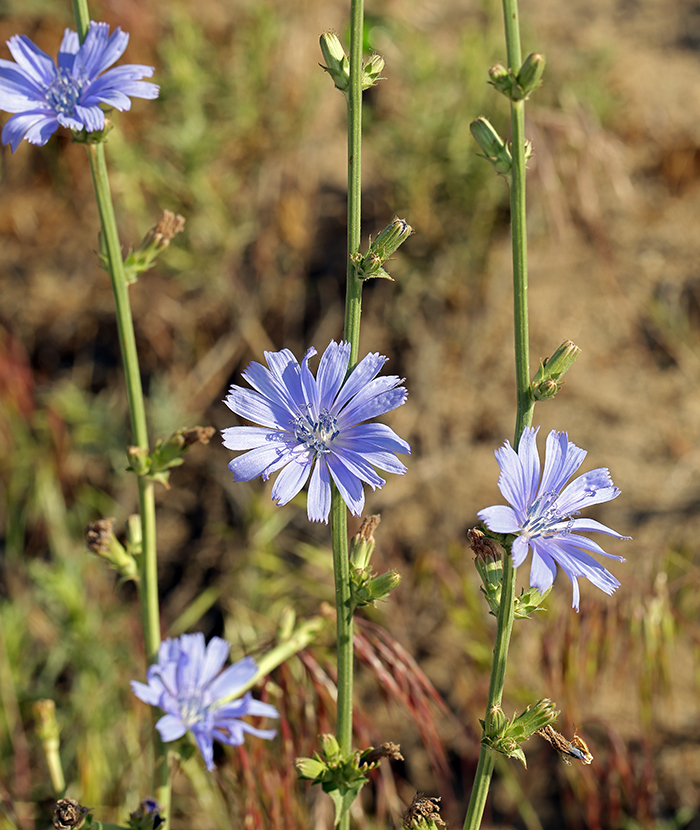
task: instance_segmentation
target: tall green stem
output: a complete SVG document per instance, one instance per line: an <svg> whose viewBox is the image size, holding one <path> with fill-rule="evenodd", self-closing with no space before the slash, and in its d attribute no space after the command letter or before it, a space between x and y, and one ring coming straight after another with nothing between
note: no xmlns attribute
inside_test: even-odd
<svg viewBox="0 0 700 830"><path fill-rule="evenodd" d="M362 61L363 17L364 11L363 0L351 0L350 79L350 86L347 98L348 122L348 206L347 229L347 268L345 326L344 337L351 345L350 367L354 366L358 360L362 288L362 281L357 277L351 255L359 250L361 241L361 142L362 120Z"/></svg>
<svg viewBox="0 0 700 830"><path fill-rule="evenodd" d="M357 277L351 255L359 250L361 241L361 141L362 119L362 57L364 0L351 0L350 73L350 85L347 97L348 127L348 203L347 226L347 270L344 338L351 346L349 366L354 367L358 361L362 290L362 281ZM337 717L336 734L342 753L347 754L352 750L353 699L353 616L354 608L351 595L347 522L347 509L337 488L332 486L331 519L337 626ZM350 816L347 812L340 821L340 830L349 830Z"/></svg>
<svg viewBox="0 0 700 830"><path fill-rule="evenodd" d="M132 316L124 270L123 261L107 171L104 144L98 143L87 146L107 261L115 301L118 335L124 369L132 436L135 445L148 451L149 445L145 406ZM142 549L140 559L140 596L145 650L149 664L156 660L161 640L157 574L156 535L156 521L154 483L139 476L138 485L142 535ZM170 813L171 788L166 750L155 728L153 734L155 765L154 785L155 795L167 818ZM82 44L87 34L90 18L86 0L72 0L79 40Z"/></svg>
<svg viewBox="0 0 700 830"><path fill-rule="evenodd" d="M514 444L516 450L524 428L532 423L534 404L530 390L527 259L525 138L524 131L525 101L511 101L511 152L512 160L510 193L514 302L514 323L517 405ZM490 731L494 707L501 706L509 646L513 627L515 599L515 570L509 550L504 554L502 590L485 722L485 733ZM478 830L482 819L494 766L493 751L482 744L475 778L463 830ZM517 0L503 0L508 67L517 73L522 63Z"/></svg>

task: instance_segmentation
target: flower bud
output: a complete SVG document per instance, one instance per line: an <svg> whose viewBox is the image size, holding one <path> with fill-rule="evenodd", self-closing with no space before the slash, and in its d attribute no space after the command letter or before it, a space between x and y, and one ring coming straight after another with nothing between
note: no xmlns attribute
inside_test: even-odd
<svg viewBox="0 0 700 830"><path fill-rule="evenodd" d="M362 89L363 91L375 85L378 80L381 80L380 74L384 68L385 62L381 56L374 54L364 63L362 73Z"/></svg>
<svg viewBox="0 0 700 830"><path fill-rule="evenodd" d="M515 80L512 73L501 64L497 63L489 69L490 82L496 89L507 97L511 97L512 90Z"/></svg>
<svg viewBox="0 0 700 830"><path fill-rule="evenodd" d="M507 175L511 172L512 160L510 152L504 141L486 118L480 117L470 124L470 131L483 153L483 157L490 161L494 168L499 174Z"/></svg>
<svg viewBox="0 0 700 830"><path fill-rule="evenodd" d="M327 769L327 765L315 758L303 757L295 758L294 765L299 777L308 780L315 780L323 776Z"/></svg>
<svg viewBox="0 0 700 830"><path fill-rule="evenodd" d="M415 231L405 220L395 217L390 224L385 227L373 241L370 238L370 247L366 254L354 253L351 258L355 266L357 277L362 280L373 278L379 278L392 279L390 275L384 270L383 265L391 256Z"/></svg>
<svg viewBox="0 0 700 830"><path fill-rule="evenodd" d="M320 39L320 46L326 65L321 65L323 69L329 73L338 89L345 93L349 88L349 61L337 36L332 32L327 32L322 35Z"/></svg>
<svg viewBox="0 0 700 830"><path fill-rule="evenodd" d="M526 59L518 73L517 80L520 96L524 99L541 84L546 62L544 56L538 53L531 53Z"/></svg>
<svg viewBox="0 0 700 830"><path fill-rule="evenodd" d="M581 351L571 340L565 340L552 356L541 361L540 366L531 384L531 392L534 400L545 400L554 396L559 390L563 384L562 377L571 367L578 357Z"/></svg>

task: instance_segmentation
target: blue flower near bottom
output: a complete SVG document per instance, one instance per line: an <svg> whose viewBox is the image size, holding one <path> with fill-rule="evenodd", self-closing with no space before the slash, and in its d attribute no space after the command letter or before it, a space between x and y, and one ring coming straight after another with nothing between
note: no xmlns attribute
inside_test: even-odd
<svg viewBox="0 0 700 830"><path fill-rule="evenodd" d="M147 670L147 684L131 681L132 690L139 699L164 711L156 726L164 743L176 740L191 731L209 770L213 770L213 740L234 746L242 745L245 732L266 739L272 739L277 731L257 729L241 719L246 716L280 717L274 706L257 700L248 691L243 697L227 702L222 701L235 695L258 671L254 658L246 657L221 672L230 650L230 643L216 636L206 645L202 632L163 641L160 646L157 663L152 664Z"/></svg>
<svg viewBox="0 0 700 830"><path fill-rule="evenodd" d="M494 453L501 471L498 483L499 489L510 506L498 505L481 510L477 515L491 531L507 534L516 534L511 553L514 566L522 565L529 550L533 550L529 584L542 593L553 584L558 564L570 578L573 586L573 607L578 611L580 596L578 577L584 577L610 596L619 586L619 581L586 551L590 551L621 561L625 559L607 553L595 542L578 532L599 532L621 540L630 539L595 520L575 517L586 507L612 500L620 494L606 468L599 468L583 474L565 485L581 465L587 453L569 441L567 433L552 431L547 437L544 469L542 475L536 440L539 428L525 427L516 453L508 441Z"/></svg>
<svg viewBox="0 0 700 830"><path fill-rule="evenodd" d="M229 467L236 481L248 481L258 476L266 480L273 472L280 471L272 488L272 497L279 506L288 503L310 478L306 512L311 521L328 521L331 503L331 479L335 484L344 502L354 515L360 516L365 502L363 483L379 489L387 482L377 474L375 468L397 474L404 474L407 468L396 458L395 453L410 453L410 446L385 424L365 422L403 405L408 393L398 376L376 377L387 358L377 353L367 354L348 375L350 343L331 341L320 360L316 376L312 375L307 362L317 351L310 347L300 365L290 350L264 353L269 368L254 361L242 375L253 388L231 387L225 402L234 413L263 426L237 426L223 430L223 444L230 450L248 450L230 462Z"/></svg>

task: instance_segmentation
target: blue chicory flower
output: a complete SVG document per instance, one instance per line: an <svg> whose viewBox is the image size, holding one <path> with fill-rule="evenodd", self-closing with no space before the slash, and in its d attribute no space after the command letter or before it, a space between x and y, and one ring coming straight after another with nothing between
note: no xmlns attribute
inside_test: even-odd
<svg viewBox="0 0 700 830"><path fill-rule="evenodd" d="M131 103L129 96L154 100L159 94L159 86L139 79L153 76L154 68L146 65L128 64L108 69L124 53L130 36L118 28L109 36L109 24L92 22L82 46L76 32L66 28L59 51L57 64L25 35L15 35L6 43L16 62L0 59L0 109L15 114L7 121L2 132L2 142L10 145L13 153L25 136L30 144L44 145L60 125L74 130L99 131L105 127L105 116L100 103L121 111L130 109Z"/></svg>
<svg viewBox="0 0 700 830"><path fill-rule="evenodd" d="M363 481L376 490L386 483L373 468L402 475L407 469L393 453L410 453L410 446L385 424L364 422L391 411L404 403L408 393L398 376L376 377L387 358L372 352L360 361L346 378L350 355L350 343L331 341L320 360L316 378L311 373L307 363L317 350L309 348L300 366L291 351L264 352L268 367L252 362L243 374L253 390L233 385L225 402L232 411L264 426L238 426L223 430L223 444L230 450L248 450L227 465L237 481L248 481L260 475L265 480L274 472L281 470L272 488L272 498L279 506L288 503L301 489L310 477L307 505L308 520L327 522L331 503L331 478L335 483L341 496L354 515L359 516L364 506Z"/></svg>
<svg viewBox="0 0 700 830"><path fill-rule="evenodd" d="M253 658L246 657L221 672L230 650L230 643L214 636L206 647L203 633L195 633L164 641L159 648L158 662L151 665L147 672L147 684L131 681L132 690L139 699L164 711L156 726L164 743L176 740L191 730L209 771L213 769L213 740L234 746L242 744L246 732L264 739L272 739L277 731L257 729L241 719L248 715L278 718L276 707L257 700L248 691L242 698L230 700L257 672L257 664Z"/></svg>
<svg viewBox="0 0 700 830"><path fill-rule="evenodd" d="M616 498L621 492L614 485L607 468L599 468L583 474L564 486L581 465L587 453L569 441L567 433L552 431L547 437L544 470L540 479L540 462L535 439L540 428L525 427L516 453L508 441L494 453L501 471L498 487L510 506L498 505L481 510L477 515L491 531L517 535L512 547L513 563L516 567L523 563L530 548L533 554L529 584L542 593L553 584L558 563L573 583L573 607L578 611L580 595L577 577L584 577L610 596L619 586L620 582L585 551L591 551L621 561L625 559L606 553L596 542L576 532L600 532L620 540L629 539L593 519L575 518L581 509Z"/></svg>

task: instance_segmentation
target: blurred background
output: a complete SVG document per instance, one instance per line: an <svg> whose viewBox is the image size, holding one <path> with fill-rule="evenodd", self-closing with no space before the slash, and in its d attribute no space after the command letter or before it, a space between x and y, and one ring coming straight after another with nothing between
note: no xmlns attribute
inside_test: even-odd
<svg viewBox="0 0 700 830"><path fill-rule="evenodd" d="M589 513L634 540L605 546L628 562L608 564L623 585L612 599L584 583L579 615L570 609L571 585L560 575L541 615L515 627L504 705L508 714L546 696L560 707L559 730L584 736L595 759L591 767L565 766L549 746L534 737L525 747L530 769L499 762L484 826L523 828L700 828L700 709L698 702L700 479L700 8L694 0L528 0L521 7L523 49L547 55L545 83L528 105L530 277L532 371L568 337L584 350L558 398L535 408L542 436L555 427L590 452L583 470L607 465L623 496ZM367 4L367 47L386 58L385 79L365 96L363 240L399 215L417 229L390 267L396 282L376 281L365 287L361 350L389 355L386 371L406 376L409 403L385 419L413 445L408 474L367 497L367 513L381 513L375 568L398 568L404 581L384 606L362 613L358 629L357 745L400 742L405 761L373 773L355 817L360 828L395 827L416 789L443 799L443 817L459 828L476 763L495 625L481 596L466 535L481 507L501 502L493 450L512 436L515 415L507 186L478 155L467 126L481 114L507 134L507 103L487 83L487 68L505 56L500 5L493 0L379 0ZM91 15L131 33L126 62L153 64L162 96L114 116L108 159L124 249L136 245L165 207L187 218L186 230L130 291L153 440L183 426L239 424L221 401L244 367L266 349L321 350L342 332L345 254L345 105L320 68L319 34L333 28L347 45L347 4L325 0L113 0L90 3ZM86 523L110 515L119 538L137 504L135 483L126 471L127 412L109 281L97 262L98 224L85 150L62 131L43 148L1 149L0 228L0 828L49 827L52 792L31 709L37 698L56 700L69 795L94 808L96 819L123 822L147 792L150 712L130 694L127 679L144 677L137 595L83 545ZM271 505L270 483L234 484L225 466L231 455L215 440L194 448L157 497L163 635L197 629L232 641L232 658L264 652L292 613L304 619L333 599L329 529L306 522L303 494L283 509ZM327 798L296 783L291 759L314 751L317 733L333 729L331 629L273 675L263 694L281 710L280 738L217 754L214 776L193 759L176 778L174 828L321 828L330 826ZM53 56L72 17L68 0L0 0L0 40L22 32Z"/></svg>

